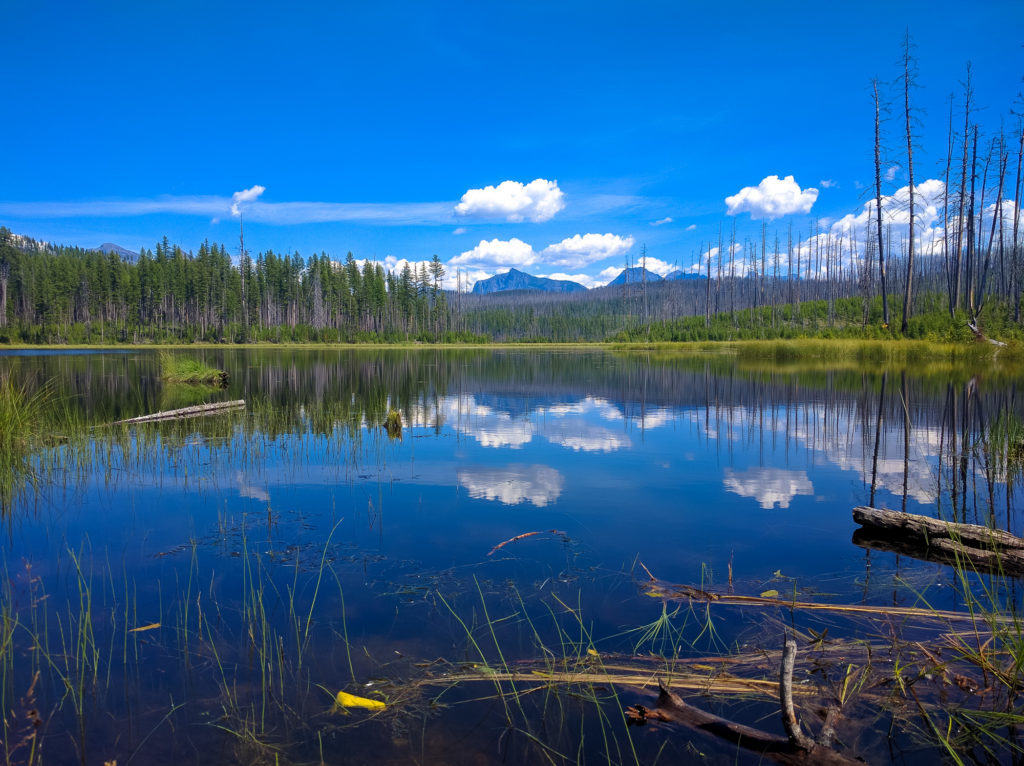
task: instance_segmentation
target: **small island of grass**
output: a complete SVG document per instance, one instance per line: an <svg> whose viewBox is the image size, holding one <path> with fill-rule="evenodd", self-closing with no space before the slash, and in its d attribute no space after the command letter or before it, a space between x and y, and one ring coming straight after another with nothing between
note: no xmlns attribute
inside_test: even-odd
<svg viewBox="0 0 1024 766"><path fill-rule="evenodd" d="M169 383L190 384L203 384L221 388L226 387L229 379L227 372L209 366L198 360L180 356L166 352L160 352L159 361L162 380Z"/></svg>

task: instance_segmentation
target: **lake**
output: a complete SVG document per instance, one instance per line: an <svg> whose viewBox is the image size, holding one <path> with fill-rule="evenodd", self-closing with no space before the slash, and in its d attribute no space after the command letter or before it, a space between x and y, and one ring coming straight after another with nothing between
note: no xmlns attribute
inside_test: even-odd
<svg viewBox="0 0 1024 766"><path fill-rule="evenodd" d="M50 443L5 505L0 670L8 763L594 763L761 762L735 745L668 725L625 726L624 707L655 704L658 681L679 677L687 701L734 720L781 735L777 700L756 685L729 690L725 680L754 677L778 682L778 653L787 630L799 637L806 728L820 729L815 710L837 699L843 704L840 741L870 762L932 763L947 751L930 726L954 721L948 707L998 708L999 685L977 668L956 672L990 689L988 698L941 671L912 644L950 649L949 630L898 609L966 610L995 587L1003 614L1020 606L1019 580L962 576L953 568L855 540L854 505L871 505L1024 533L1021 476L1013 441L1024 407L1016 395L1020 373L994 364L975 369L931 361L902 368L851 361L830 366L715 355L505 348L492 350L202 349L179 351L230 373L227 389L165 385L153 351L0 354L0 376L38 391L93 428L82 438ZM105 427L112 421L167 409L244 398L244 411L137 428ZM892 609L890 613L819 611L701 597L705 593ZM1004 731L976 734L975 752L1008 764L1020 742ZM337 706L338 691L386 704L383 710ZM382 427L392 408L401 414L400 434Z"/></svg>

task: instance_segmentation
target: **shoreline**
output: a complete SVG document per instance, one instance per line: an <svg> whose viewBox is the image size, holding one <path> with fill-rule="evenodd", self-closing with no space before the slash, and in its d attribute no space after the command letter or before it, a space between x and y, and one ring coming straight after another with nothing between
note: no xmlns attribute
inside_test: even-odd
<svg viewBox="0 0 1024 766"><path fill-rule="evenodd" d="M422 343L408 342L386 343L270 343L264 342L242 343L40 344L0 344L0 351L47 350L143 351L148 350L348 350L525 350L531 349L631 351L735 354L740 356L805 357L843 358L849 355L876 355L922 357L965 357L1016 358L1024 355L1024 348L1013 344L1000 349L980 342L945 342L910 339L794 338L782 339L684 341L646 342L639 341L535 342L514 341L486 343Z"/></svg>

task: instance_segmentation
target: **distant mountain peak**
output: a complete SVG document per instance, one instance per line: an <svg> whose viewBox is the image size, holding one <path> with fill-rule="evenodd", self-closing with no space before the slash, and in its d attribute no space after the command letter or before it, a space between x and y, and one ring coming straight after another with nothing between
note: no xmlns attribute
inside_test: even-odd
<svg viewBox="0 0 1024 766"><path fill-rule="evenodd" d="M657 282L662 281L662 277L655 273L642 267L630 267L623 270L609 285L618 285L639 283L644 282Z"/></svg>
<svg viewBox="0 0 1024 766"><path fill-rule="evenodd" d="M707 279L706 277L698 272L692 272L684 271L680 269L676 269L665 276L664 279L668 281Z"/></svg>
<svg viewBox="0 0 1024 766"><path fill-rule="evenodd" d="M114 253L121 257L121 259L127 262L134 263L138 258L138 254L114 243L107 242L94 249L107 254Z"/></svg>
<svg viewBox="0 0 1024 766"><path fill-rule="evenodd" d="M480 280L475 283L472 292L474 294L487 294L515 290L532 290L541 292L564 293L585 291L587 288L580 284L569 280L559 280L535 276L511 267L507 272L493 276L487 279Z"/></svg>

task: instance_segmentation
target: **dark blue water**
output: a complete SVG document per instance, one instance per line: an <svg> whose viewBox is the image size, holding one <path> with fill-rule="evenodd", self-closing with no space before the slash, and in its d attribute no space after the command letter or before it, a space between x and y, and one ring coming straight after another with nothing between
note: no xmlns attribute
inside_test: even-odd
<svg viewBox="0 0 1024 766"><path fill-rule="evenodd" d="M853 544L852 506L866 503L1022 531L1021 502L983 450L971 450L967 469L949 456L994 418L1016 416L1015 378L1009 374L980 381L963 371L768 369L719 358L541 351L193 351L232 375L228 391L179 389L161 384L153 353L15 356L0 360L4 373L34 386L50 380L58 395L96 424L197 401L245 398L245 412L98 437L21 492L6 518L4 611L17 623L4 659L4 709L17 709L36 669L46 762L305 762L428 763L540 762L531 736L576 759L647 763L664 747L663 763L691 757L687 736L621 727L621 703L604 701L610 724L577 699L560 703L557 714L531 696L512 724L492 685L416 685L428 676L560 654L571 640L621 658L667 652L633 631L677 607L646 594L650 573L659 580L755 595L774 590L786 596L858 603L915 604L921 591L941 609L959 606L950 568ZM692 657L777 640L781 630L760 611L716 607L709 633L705 608L679 612L668 651ZM330 713L331 694L343 689L388 700L386 715ZM706 705L776 731L774 705L766 699L735 705L707 699ZM896 737L901 760L929 759L935 752L908 737ZM710 759L733 763L748 756L708 739L699 745ZM863 752L892 758L882 731L864 736ZM400 410L405 427L395 439L380 425L391 408ZM865 627L830 617L831 630L855 637Z"/></svg>

